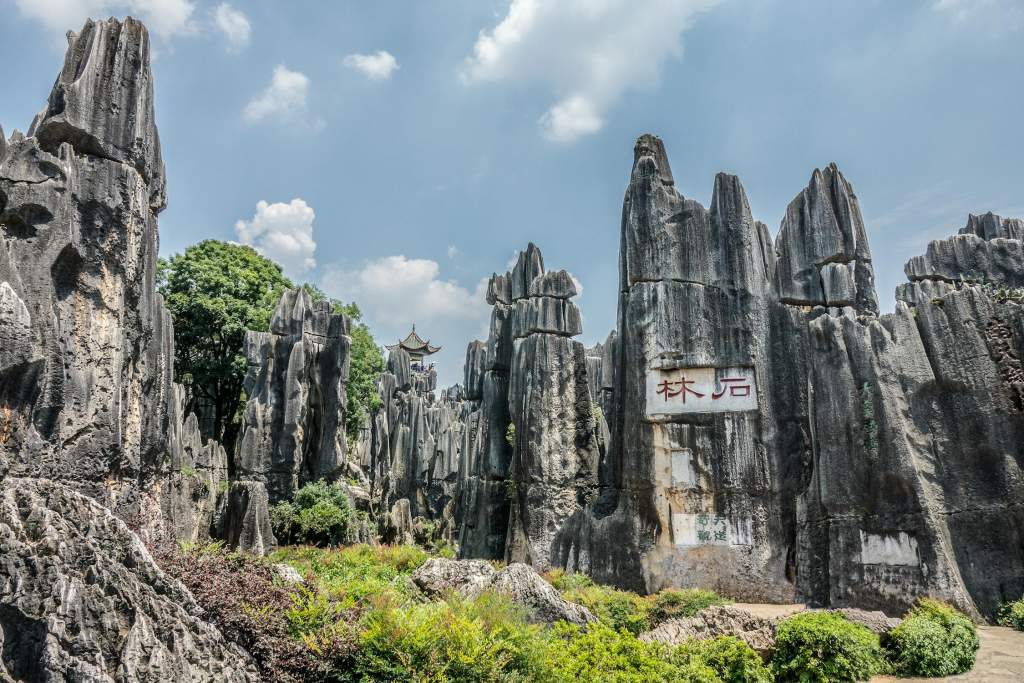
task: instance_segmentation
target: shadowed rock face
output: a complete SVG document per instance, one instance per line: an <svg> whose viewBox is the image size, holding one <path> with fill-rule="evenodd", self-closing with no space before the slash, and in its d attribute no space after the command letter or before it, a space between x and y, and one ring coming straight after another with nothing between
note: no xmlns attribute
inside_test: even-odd
<svg viewBox="0 0 1024 683"><path fill-rule="evenodd" d="M207 537L219 487L226 476L226 456L218 444L202 444L194 420L184 421L180 388L173 384L173 332L171 320L154 286L158 248L157 215L164 205L164 172L154 120L148 34L139 21L87 22L81 32L70 35L68 53L46 107L34 120L28 138L16 133L0 146L0 458L11 475L62 479L148 530L194 539Z"/></svg>

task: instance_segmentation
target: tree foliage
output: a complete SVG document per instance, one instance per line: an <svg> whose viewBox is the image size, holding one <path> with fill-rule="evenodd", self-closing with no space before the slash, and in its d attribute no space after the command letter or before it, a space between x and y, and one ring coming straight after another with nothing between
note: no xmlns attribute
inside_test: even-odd
<svg viewBox="0 0 1024 683"><path fill-rule="evenodd" d="M282 272L281 267L249 247L215 240L205 240L168 259L161 259L158 268L158 287L175 322L175 379L186 387L188 394L187 410L200 414L205 437L220 440L230 454L233 450L244 402L242 388L246 367L243 344L246 330L264 331L283 292L295 286ZM365 419L379 404L375 381L384 368L383 357L368 328L361 320L361 312L356 304L329 299L334 310L350 318L351 358L345 429L352 440L356 438ZM309 283L303 285L315 300L328 299L325 293Z"/></svg>
<svg viewBox="0 0 1024 683"><path fill-rule="evenodd" d="M247 330L266 330L275 307L283 292L293 286L278 264L260 255L251 247L214 240L205 240L166 260L161 259L158 268L158 287L174 320L176 379L188 389L188 410L204 413L204 436L219 439L230 453L237 433L242 387L246 366L243 348L244 335ZM212 408L212 416L205 412Z"/></svg>

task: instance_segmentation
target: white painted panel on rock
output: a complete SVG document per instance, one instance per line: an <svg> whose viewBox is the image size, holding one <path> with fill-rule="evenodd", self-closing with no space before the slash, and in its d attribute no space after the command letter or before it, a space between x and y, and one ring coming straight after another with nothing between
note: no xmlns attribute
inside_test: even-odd
<svg viewBox="0 0 1024 683"><path fill-rule="evenodd" d="M918 545L915 537L903 531L880 534L869 533L861 530L861 564L881 564L895 566L915 566L919 565Z"/></svg>
<svg viewBox="0 0 1024 683"><path fill-rule="evenodd" d="M657 368L648 370L646 384L646 413L648 417L677 414L694 413L737 412L756 410L758 406L756 381L753 367L739 367L723 368L703 367L699 368L675 368L667 369Z"/></svg>

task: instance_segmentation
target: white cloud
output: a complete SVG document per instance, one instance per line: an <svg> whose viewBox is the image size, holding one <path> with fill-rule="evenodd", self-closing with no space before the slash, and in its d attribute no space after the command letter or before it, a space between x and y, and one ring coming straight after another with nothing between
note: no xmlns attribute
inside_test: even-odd
<svg viewBox="0 0 1024 683"><path fill-rule="evenodd" d="M345 301L355 301L363 312L379 344L390 344L405 336L414 322L418 332L434 344L443 346L443 352L437 356L439 381L442 386L462 381L462 368L466 346L473 338L486 338L491 307L486 302L487 278L481 279L472 290L452 280L442 279L440 266L436 261L397 255L375 259L356 269L326 268L320 282L321 287L330 295Z"/></svg>
<svg viewBox="0 0 1024 683"><path fill-rule="evenodd" d="M215 27L222 32L227 40L229 50L238 51L249 44L251 31L251 25L244 13L225 2L217 6L213 13Z"/></svg>
<svg viewBox="0 0 1024 683"><path fill-rule="evenodd" d="M233 228L241 243L252 246L261 254L280 264L288 277L298 278L316 267L315 255L316 245L313 236L314 210L300 197L289 202L269 204L262 200L257 203L255 216L250 221L238 220Z"/></svg>
<svg viewBox="0 0 1024 683"><path fill-rule="evenodd" d="M142 20L154 35L166 40L177 35L193 33L197 28L191 18L195 7L193 0L14 0L20 11L26 16L39 21L50 30L61 36L69 30L79 31L88 17L99 17L132 15Z"/></svg>
<svg viewBox="0 0 1024 683"><path fill-rule="evenodd" d="M301 72L293 71L282 65L278 65L274 70L270 85L246 105L243 114L246 121L254 123L269 119L275 119L279 121L302 123L306 122L307 106L307 99L309 88L309 78ZM318 120L311 122L316 129L322 127L322 121Z"/></svg>
<svg viewBox="0 0 1024 683"><path fill-rule="evenodd" d="M667 58L681 56L681 36L698 14L716 5L720 0L646 0L640 3L628 0L512 0L507 15L491 31L481 31L471 56L466 59L461 74L466 84L510 81L537 82L546 85L557 99L539 121L544 134L551 140L568 143L602 129L605 114L631 87L656 83L661 65Z"/></svg>
<svg viewBox="0 0 1024 683"><path fill-rule="evenodd" d="M457 257L460 253L458 248L454 245L449 245L447 249L447 255L449 259L453 259Z"/></svg>
<svg viewBox="0 0 1024 683"><path fill-rule="evenodd" d="M371 80L386 80L390 78L394 71L400 68L396 58L387 51L380 50L373 54L350 54L344 58L344 65L349 68L355 69Z"/></svg>
<svg viewBox="0 0 1024 683"><path fill-rule="evenodd" d="M988 29L1004 32L1024 28L1024 9L1019 0L935 0L933 7L936 11L951 17L958 23L980 25Z"/></svg>

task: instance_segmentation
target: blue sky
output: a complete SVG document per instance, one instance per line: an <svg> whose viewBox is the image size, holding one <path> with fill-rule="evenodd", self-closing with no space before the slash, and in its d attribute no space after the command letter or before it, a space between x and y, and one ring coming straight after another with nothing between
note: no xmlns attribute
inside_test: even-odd
<svg viewBox="0 0 1024 683"><path fill-rule="evenodd" d="M85 16L136 15L154 32L157 115L168 172L169 207L161 217L161 253L168 255L208 237L248 241L285 264L291 277L317 282L333 295L360 303L380 342L390 342L415 321L419 332L445 347L437 359L443 384L460 380L465 343L484 334L488 312L479 283L531 240L540 245L549 268L567 268L580 280L585 343L603 339L615 321L620 210L636 135L651 131L665 139L679 190L707 205L717 170L739 174L757 217L776 232L786 204L804 187L813 169L835 160L856 189L867 222L882 307L888 311L906 259L962 226L969 211L1024 216L1024 4L1016 0L956 0L812 2L705 0L423 0L359 2L158 0L0 0L1 126L24 130L44 101L60 66L64 31L79 28Z"/></svg>

